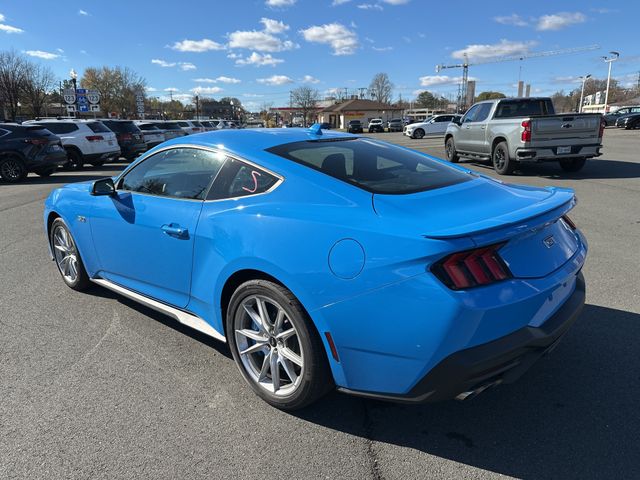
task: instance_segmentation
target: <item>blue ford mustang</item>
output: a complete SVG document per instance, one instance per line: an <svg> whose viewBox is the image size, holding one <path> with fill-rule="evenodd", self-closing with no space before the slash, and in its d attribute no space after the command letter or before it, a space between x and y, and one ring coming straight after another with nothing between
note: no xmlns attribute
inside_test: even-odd
<svg viewBox="0 0 640 480"><path fill-rule="evenodd" d="M316 125L310 129L223 130L165 142L141 157L117 177L69 185L53 191L45 203L44 221L52 256L67 286L82 291L94 282L173 317L177 320L228 344L242 376L258 395L277 408L294 409L309 404L334 387L353 394L396 401L417 402L469 397L493 385L514 380L561 339L584 305L585 285L581 270L588 250L584 237L567 216L576 201L572 190L509 185L414 151L361 136L324 132Z"/></svg>

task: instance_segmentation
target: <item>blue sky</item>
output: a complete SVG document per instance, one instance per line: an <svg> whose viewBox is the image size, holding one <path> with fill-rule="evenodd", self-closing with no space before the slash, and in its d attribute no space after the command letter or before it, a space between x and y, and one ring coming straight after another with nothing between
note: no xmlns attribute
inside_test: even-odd
<svg viewBox="0 0 640 480"><path fill-rule="evenodd" d="M447 95L455 95L458 68L435 73L434 65L458 63L464 50L475 60L487 60L499 56L600 44L601 49L578 54L472 66L469 75L477 80L477 92L491 89L514 95L519 76L532 85L532 92L543 95L576 87L576 76L589 73L596 77L606 77L606 66L600 57L613 49L621 52L620 60L613 65L613 76L624 83L635 82L640 68L640 43L637 36L640 1L596 2L585 0L521 2L513 1L349 0L221 0L175 2L5 0L0 2L0 49L12 48L50 66L58 76L66 78L71 67L80 73L88 66L118 65L131 67L146 78L150 96L166 97L170 88L178 98L187 99L195 92L211 97L236 96L252 109L267 101L277 106L288 103L289 90L306 83L324 93L336 88L366 87L376 72L387 72L396 87L394 95L409 99L425 89Z"/></svg>

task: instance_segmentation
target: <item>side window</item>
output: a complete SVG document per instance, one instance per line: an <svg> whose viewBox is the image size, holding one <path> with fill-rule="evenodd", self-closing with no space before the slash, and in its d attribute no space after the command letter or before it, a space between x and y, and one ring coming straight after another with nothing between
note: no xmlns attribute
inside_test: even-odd
<svg viewBox="0 0 640 480"><path fill-rule="evenodd" d="M490 112L492 107L492 103L483 103L485 104L481 104L475 116L473 121L476 122L481 122L486 120Z"/></svg>
<svg viewBox="0 0 640 480"><path fill-rule="evenodd" d="M55 134L63 134L70 133L78 129L77 125L72 123L53 122L49 123L38 123L51 132Z"/></svg>
<svg viewBox="0 0 640 480"><path fill-rule="evenodd" d="M280 180L275 176L261 169L232 158L228 158L225 164L210 190L207 200L211 200L242 197L266 192L270 189Z"/></svg>
<svg viewBox="0 0 640 480"><path fill-rule="evenodd" d="M208 188L220 170L224 162L224 156L210 151L192 148L177 148L163 151L151 156L135 167L121 180L119 188L126 191L136 192L168 197L188 199L204 199Z"/></svg>
<svg viewBox="0 0 640 480"><path fill-rule="evenodd" d="M475 105L468 111L466 113L463 118L463 123L471 122L475 121L475 116L478 112L479 109L481 105Z"/></svg>

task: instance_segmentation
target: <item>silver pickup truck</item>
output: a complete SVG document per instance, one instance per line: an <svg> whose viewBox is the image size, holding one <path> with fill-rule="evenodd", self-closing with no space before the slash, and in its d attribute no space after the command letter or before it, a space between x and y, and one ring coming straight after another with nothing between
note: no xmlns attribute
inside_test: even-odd
<svg viewBox="0 0 640 480"><path fill-rule="evenodd" d="M448 161L457 162L461 157L485 160L491 160L497 173L504 175L512 173L518 163L558 161L563 170L570 172L577 172L584 166L586 159L599 156L602 145L602 137L604 126L601 114L555 114L551 98L506 98L480 102L473 105L461 119L452 121L447 128L445 135L445 149Z"/></svg>

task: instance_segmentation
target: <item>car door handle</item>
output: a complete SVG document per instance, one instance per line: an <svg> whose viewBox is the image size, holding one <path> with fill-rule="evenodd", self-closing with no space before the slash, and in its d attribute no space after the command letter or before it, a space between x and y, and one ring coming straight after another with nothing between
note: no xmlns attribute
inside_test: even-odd
<svg viewBox="0 0 640 480"><path fill-rule="evenodd" d="M188 229L182 227L174 223L166 224L161 227L162 231L166 234L170 236L181 238L188 238Z"/></svg>

